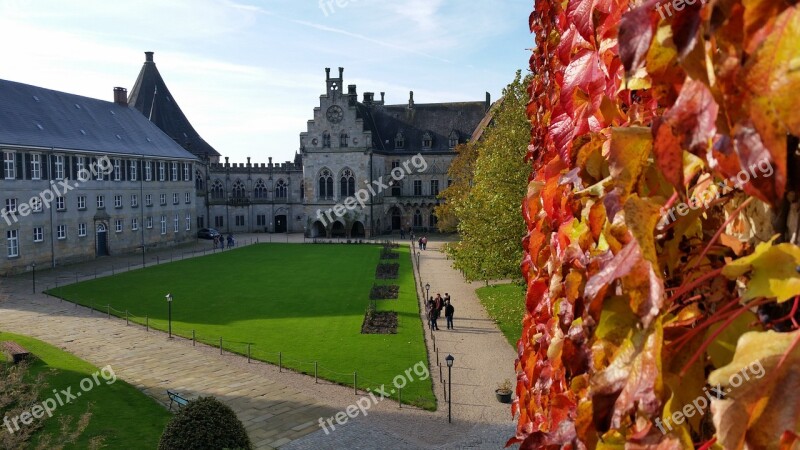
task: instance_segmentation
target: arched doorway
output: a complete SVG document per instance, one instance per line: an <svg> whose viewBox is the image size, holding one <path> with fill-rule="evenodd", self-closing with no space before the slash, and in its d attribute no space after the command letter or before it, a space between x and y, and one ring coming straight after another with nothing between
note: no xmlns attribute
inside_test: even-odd
<svg viewBox="0 0 800 450"><path fill-rule="evenodd" d="M327 236L327 232L324 225L319 221L315 221L312 226L311 231L311 236L312 238L321 237L325 237Z"/></svg>
<svg viewBox="0 0 800 450"><path fill-rule="evenodd" d="M346 233L344 225L340 222L336 221L338 222L334 222L332 228L331 233L331 237L346 237Z"/></svg>
<svg viewBox="0 0 800 450"><path fill-rule="evenodd" d="M275 218L275 229L274 227L275 233L286 233L287 231L287 216L285 215L276 215Z"/></svg>
<svg viewBox="0 0 800 450"><path fill-rule="evenodd" d="M107 228L104 223L98 223L96 229L96 256L108 256L108 247Z"/></svg>
<svg viewBox="0 0 800 450"><path fill-rule="evenodd" d="M353 225L351 229L351 237L356 238L361 238L365 237L365 228L362 222L358 221L356 221Z"/></svg>
<svg viewBox="0 0 800 450"><path fill-rule="evenodd" d="M391 219L391 230L393 231L400 230L402 225L402 215L400 210L397 206L393 206L390 211Z"/></svg>

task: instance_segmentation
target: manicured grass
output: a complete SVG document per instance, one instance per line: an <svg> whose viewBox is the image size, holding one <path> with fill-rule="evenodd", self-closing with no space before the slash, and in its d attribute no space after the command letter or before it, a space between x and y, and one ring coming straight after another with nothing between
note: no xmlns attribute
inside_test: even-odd
<svg viewBox="0 0 800 450"><path fill-rule="evenodd" d="M525 291L523 287L517 284L510 283L497 285L488 286L477 289L476 293L492 319L494 319L502 332L511 345L516 349L517 342L521 336L522 330L522 321L525 310Z"/></svg>
<svg viewBox="0 0 800 450"><path fill-rule="evenodd" d="M71 416L73 426L91 403L92 415L89 424L75 444L65 447L71 449L86 449L93 437L102 436L104 448L152 449L157 447L160 437L171 415L164 407L132 386L119 379L115 381L110 370L98 376L99 383L90 377L100 369L89 363L44 342L25 336L0 332L0 341L15 341L37 357L32 360L29 373L34 376L43 372L47 384L39 396L40 402L54 396L53 389L61 391L70 388L73 395L80 391L82 396L57 408L38 433L54 435L60 427L59 419ZM81 388L81 381L88 377L91 379L94 387L84 392ZM8 364L1 354L0 364Z"/></svg>
<svg viewBox="0 0 800 450"><path fill-rule="evenodd" d="M59 288L49 293L86 305L91 305L105 313L107 304L118 311L113 313L124 317L126 310L137 316L134 320L142 324L148 315L150 326L166 331L168 310L165 294L170 293L175 297L172 306L173 333L190 338L194 329L199 341L218 346L222 336L224 348L243 354L247 354L247 343L252 343L251 354L255 358L284 366L313 375L315 360L319 365L319 377L352 386L354 370L358 375L358 387L365 388L387 384L420 361L428 365L408 248L399 248L400 275L397 280L375 280L375 272L380 256L381 246L362 244L260 244L130 272ZM373 283L400 285L399 299L376 302L378 311L391 310L398 312L398 333L394 335L362 335L360 331ZM436 407L430 379L420 380L415 379L402 389L402 401L431 409Z"/></svg>

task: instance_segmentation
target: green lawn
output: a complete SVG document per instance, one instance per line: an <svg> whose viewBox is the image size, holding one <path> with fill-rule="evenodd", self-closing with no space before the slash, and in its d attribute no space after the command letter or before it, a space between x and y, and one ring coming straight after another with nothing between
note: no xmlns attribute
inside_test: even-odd
<svg viewBox="0 0 800 450"><path fill-rule="evenodd" d="M114 379L110 371L105 372L106 377L98 376L99 383L94 383L94 387L84 393L80 387L81 381L97 372L98 368L74 356L44 342L29 337L8 333L0 332L0 341L15 341L36 356L30 367L31 376L44 372L47 385L39 396L40 401L51 398L53 389L61 391L71 388L70 393L82 392L80 397L55 409L52 418L47 419L40 433L51 434L58 431L60 417L73 417L73 425L91 402L92 416L88 426L75 444L66 448L85 449L93 437L102 435L105 448L148 449L156 448L161 435L171 415L164 407L132 386L119 379L109 384ZM7 364L4 357L0 353L0 364Z"/></svg>
<svg viewBox="0 0 800 450"><path fill-rule="evenodd" d="M492 319L494 319L502 332L511 345L515 349L522 332L522 321L525 311L525 291L523 287L517 284L510 283L497 285L488 286L477 289L476 293Z"/></svg>
<svg viewBox="0 0 800 450"><path fill-rule="evenodd" d="M165 295L171 293L174 299L172 305L173 333L190 338L194 329L198 340L218 347L220 336L226 349L246 355L248 343L252 343L252 357L277 364L281 358L284 366L313 375L315 360L319 363L319 377L352 386L354 370L358 372L358 386L364 388L387 384L420 361L427 362L411 264L408 248L398 247L400 268L399 279L381 282L400 285L399 300L377 301L377 311L392 310L398 313L398 333L394 335L364 335L360 332L381 251L381 246L361 244L260 244L134 271L50 290L51 294L105 311L108 303L122 317L127 309L141 324L147 315L151 326L166 331L168 310ZM421 380L416 376L402 391L402 401L431 409L436 408L431 379Z"/></svg>

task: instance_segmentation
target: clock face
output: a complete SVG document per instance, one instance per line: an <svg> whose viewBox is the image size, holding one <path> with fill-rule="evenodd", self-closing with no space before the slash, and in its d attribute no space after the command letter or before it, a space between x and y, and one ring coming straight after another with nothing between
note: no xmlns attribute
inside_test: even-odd
<svg viewBox="0 0 800 450"><path fill-rule="evenodd" d="M329 107L326 114L327 120L332 123L340 123L343 117L343 112L342 108L337 105L332 105L334 106Z"/></svg>

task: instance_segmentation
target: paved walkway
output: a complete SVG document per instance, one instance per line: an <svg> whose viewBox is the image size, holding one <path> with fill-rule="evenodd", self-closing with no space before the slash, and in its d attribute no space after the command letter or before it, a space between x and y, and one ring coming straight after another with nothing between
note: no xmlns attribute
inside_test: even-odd
<svg viewBox="0 0 800 450"><path fill-rule="evenodd" d="M306 449L310 448L395 449L414 449L501 448L514 431L509 407L495 402L494 387L505 378L513 379L514 352L477 301L474 290L478 285L465 283L439 250L441 243L431 240L428 251L420 252L421 284L431 283L431 292L450 292L456 311L455 330L434 332L439 361L444 367L444 357L449 353L456 358L453 370L452 424L447 424L447 408L430 331L426 331L439 410L433 413L384 401L370 407L366 415L360 415L328 434L318 427L318 419L331 417L360 398L350 389L330 384L315 384L312 377L279 371L275 366L259 363L248 364L245 358L234 355L220 355L218 350L181 339L168 340L163 333L146 331L137 325L125 326L126 321L89 313L87 309L40 294L32 294L30 275L0 280L0 330L29 335L44 340L99 366L110 364L119 377L166 404L165 389L175 389L191 396L214 395L229 404L243 421L257 448ZM83 278L111 274L110 265L114 264L114 272L141 265L141 255L115 257L37 273L37 291ZM190 257L211 245L202 241L177 250L151 254L151 260ZM252 240L268 241L270 235L239 235L240 245ZM280 235L270 237L276 241L303 242L302 235Z"/></svg>

